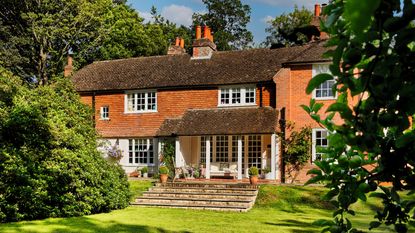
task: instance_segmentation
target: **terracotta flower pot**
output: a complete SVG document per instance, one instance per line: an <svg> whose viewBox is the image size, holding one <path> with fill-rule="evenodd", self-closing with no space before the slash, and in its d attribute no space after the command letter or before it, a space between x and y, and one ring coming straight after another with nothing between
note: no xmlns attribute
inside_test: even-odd
<svg viewBox="0 0 415 233"><path fill-rule="evenodd" d="M168 175L169 174L160 174L160 182L163 184L167 183Z"/></svg>
<svg viewBox="0 0 415 233"><path fill-rule="evenodd" d="M257 185L258 181L258 176L250 176L250 184L253 185Z"/></svg>

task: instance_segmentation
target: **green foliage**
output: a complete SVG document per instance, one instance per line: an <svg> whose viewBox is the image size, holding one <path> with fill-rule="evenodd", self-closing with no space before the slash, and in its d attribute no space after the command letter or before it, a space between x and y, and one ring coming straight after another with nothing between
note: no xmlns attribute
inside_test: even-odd
<svg viewBox="0 0 415 233"><path fill-rule="evenodd" d="M248 172L249 176L258 176L259 172L257 167L253 166L249 168Z"/></svg>
<svg viewBox="0 0 415 233"><path fill-rule="evenodd" d="M128 189L128 183L124 171L116 164L107 162L97 150L96 133L91 121L90 110L80 102L80 98L67 79L59 79L51 85L30 89L23 85L21 80L3 69L0 70L0 127L0 222L15 221L64 216L77 216L94 213L107 212L113 209L123 208L128 205L130 193Z"/></svg>
<svg viewBox="0 0 415 233"><path fill-rule="evenodd" d="M169 170L167 166L160 166L159 169L159 174L169 174Z"/></svg>
<svg viewBox="0 0 415 233"><path fill-rule="evenodd" d="M284 162L286 166L287 173L292 183L293 183L298 175L300 170L310 161L311 155L311 127L303 127L297 131L294 127L294 124L291 123L286 125L286 131L290 132L289 137L282 141L283 146L284 150Z"/></svg>
<svg viewBox="0 0 415 233"><path fill-rule="evenodd" d="M282 15L278 16L270 22L270 26L266 28L266 32L270 34L263 43L267 46L275 45L286 46L290 46L296 44L302 44L306 43L310 41L311 37L316 29L310 25L313 15L314 14L303 6L300 10L296 5L294 11L287 14L283 13Z"/></svg>
<svg viewBox="0 0 415 233"><path fill-rule="evenodd" d="M168 173L170 178L173 179L174 179L175 175L175 146L174 141L166 139L165 138L164 145L162 155L162 163L167 167L169 171Z"/></svg>
<svg viewBox="0 0 415 233"><path fill-rule="evenodd" d="M243 49L249 47L253 40L253 37L251 32L247 30L247 25L250 21L250 17L251 9L249 5L242 4L240 0L202 0L207 9L207 13L193 13L193 25L205 25L210 26L214 34L214 38L217 49L221 51L228 50Z"/></svg>
<svg viewBox="0 0 415 233"><path fill-rule="evenodd" d="M411 1L388 0L358 1L348 1L336 0L326 7L324 12L328 17L322 28L332 36L327 44L334 47L328 53L334 60L329 69L336 78L335 88L338 93L338 100L326 109L330 114L323 119L317 112L321 107L312 100L309 106L302 106L317 122L333 132L329 137L330 145L326 153L326 159L315 163L321 170L314 169L308 172L315 175L308 183L323 182L330 190L324 198L331 201L338 208L333 214L334 220L324 223L326 232L356 232L348 217L355 214L351 207L358 199L366 201L367 196L381 198L384 208L375 215L378 221L370 222L370 228L375 228L382 224L394 225L397 232L407 232L407 223L414 220L414 203L401 197L399 190L415 191L415 131L409 120L415 113L415 79L415 68L414 64L415 50L415 29L412 23L415 19L415 4ZM313 90L323 79L321 75L321 80L310 82L307 90ZM342 120L342 124L336 124L331 120L336 113ZM348 95L354 96L357 101L349 103ZM382 182L389 182L391 188L382 187ZM379 188L382 192L373 192Z"/></svg>
<svg viewBox="0 0 415 233"><path fill-rule="evenodd" d="M148 167L146 166L142 168L141 171L143 174L148 173Z"/></svg>
<svg viewBox="0 0 415 233"><path fill-rule="evenodd" d="M8 68L18 75L28 80L46 84L51 76L62 72L66 59L66 55L70 49L76 52L76 56L85 57L85 53L89 53L94 50L107 32L103 26L104 24L105 16L109 11L112 5L112 0L98 0L94 1L82 0L69 0L65 1L49 0L40 1L32 0L25 1L3 1L0 5L0 26L2 34L0 38L0 59L3 66Z"/></svg>
<svg viewBox="0 0 415 233"><path fill-rule="evenodd" d="M41 1L29 0L27 1L6 1L0 5L0 42L0 65L9 69L15 74L26 79L29 83L42 84L47 84L50 78L56 75L61 74L66 64L66 57L69 51L73 52L75 68L80 68L87 64L97 60L104 60L165 54L170 43L178 36L185 38L187 45L191 45L190 29L183 26L179 27L161 18L157 22L144 24L138 13L123 1L119 1L103 0L90 1L86 0L69 0L65 1L49 0Z"/></svg>

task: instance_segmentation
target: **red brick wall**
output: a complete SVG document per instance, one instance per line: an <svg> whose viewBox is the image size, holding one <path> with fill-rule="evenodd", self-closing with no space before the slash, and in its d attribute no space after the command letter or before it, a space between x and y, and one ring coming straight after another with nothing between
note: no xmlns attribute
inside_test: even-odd
<svg viewBox="0 0 415 233"><path fill-rule="evenodd" d="M218 104L218 89L188 89L184 90L157 90L157 112L153 113L124 113L124 101L125 93L101 94L97 94L95 98L95 111L96 127L101 136L107 138L132 137L149 137L154 136L161 125L166 118L173 118L182 116L187 109L197 109L216 108ZM275 95L272 91L272 85L268 85L262 88L262 100L260 98L260 91L258 87L257 92L257 104L259 107L261 100L264 106L270 106L274 101ZM109 114L110 120L100 120L100 108L103 106L109 106ZM92 97L85 95L80 97L84 103L92 106Z"/></svg>
<svg viewBox="0 0 415 233"><path fill-rule="evenodd" d="M279 110L285 107L286 111L286 120L295 123L295 128L298 129L304 126L309 126L313 128L319 128L321 127L299 106L303 104L309 106L312 95L307 95L305 90L312 76L312 64L307 65L300 65L292 66L289 68L283 69L275 76L274 80L276 84L276 109ZM307 171L316 166L308 163L300 173L296 179L300 182L306 182L310 177L306 175ZM335 102L335 100L316 100L316 102L325 104L319 112L323 118L326 114L326 110L328 106ZM337 115L333 120L336 122L341 122L340 118ZM351 103L357 100L355 99L351 99Z"/></svg>

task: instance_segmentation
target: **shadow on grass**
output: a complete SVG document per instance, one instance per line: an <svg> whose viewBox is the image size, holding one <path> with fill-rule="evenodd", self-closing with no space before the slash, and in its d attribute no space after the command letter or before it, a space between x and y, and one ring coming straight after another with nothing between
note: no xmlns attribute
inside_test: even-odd
<svg viewBox="0 0 415 233"><path fill-rule="evenodd" d="M97 232L104 233L123 232L158 233L192 233L189 231L172 231L168 230L158 227L147 226L143 225L129 224L122 224L115 221L110 221L103 224L95 220L90 219L85 217L78 217L74 218L70 218L55 220L57 219L43 221L42 223L36 222L26 222L23 224L15 225L12 223L7 225L3 230L14 230L20 233L34 233L39 231L30 230L30 226L36 226L36 228L44 232L42 225L52 233L68 233Z"/></svg>
<svg viewBox="0 0 415 233"><path fill-rule="evenodd" d="M290 231L294 233L307 232L320 232L320 230L318 229L312 229L316 227L314 226L308 222L301 221L289 219L285 219L275 223L271 222L264 222L264 224L268 225L272 225L278 227L287 227L291 228Z"/></svg>

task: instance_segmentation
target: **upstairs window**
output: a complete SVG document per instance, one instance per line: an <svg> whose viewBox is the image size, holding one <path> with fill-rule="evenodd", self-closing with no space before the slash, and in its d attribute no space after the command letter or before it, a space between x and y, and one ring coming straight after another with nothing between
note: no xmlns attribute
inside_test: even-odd
<svg viewBox="0 0 415 233"><path fill-rule="evenodd" d="M100 119L103 120L109 120L109 106L102 106L100 109Z"/></svg>
<svg viewBox="0 0 415 233"><path fill-rule="evenodd" d="M335 82L334 78L333 80L328 80L321 84L314 90L313 94L313 98L318 99L324 100L325 99L335 99L336 97L333 88ZM330 64L313 64L312 72L313 78L317 75L322 73L326 73L330 74L329 65Z"/></svg>
<svg viewBox="0 0 415 233"><path fill-rule="evenodd" d="M255 105L256 103L256 88L253 86L246 87L244 86L238 86L234 87L223 87L219 89L219 93L218 106L234 106Z"/></svg>
<svg viewBox="0 0 415 233"><path fill-rule="evenodd" d="M143 91L141 92L130 92L126 93L126 111L124 112L130 113L151 112L156 112L157 110L157 93L154 91Z"/></svg>

